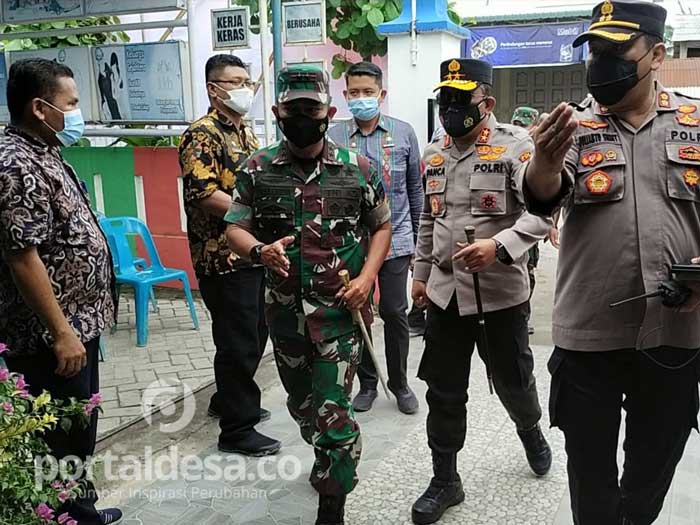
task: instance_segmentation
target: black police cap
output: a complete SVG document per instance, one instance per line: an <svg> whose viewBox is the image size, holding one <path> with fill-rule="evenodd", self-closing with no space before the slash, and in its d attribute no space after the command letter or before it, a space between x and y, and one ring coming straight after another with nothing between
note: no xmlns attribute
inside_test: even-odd
<svg viewBox="0 0 700 525"><path fill-rule="evenodd" d="M613 1L607 0L594 7L592 14L592 22L588 30L577 37L573 43L574 47L580 46L585 42L595 37L621 44L628 42L644 33L664 39L665 25L667 13L663 7L653 3L642 1Z"/></svg>
<svg viewBox="0 0 700 525"><path fill-rule="evenodd" d="M440 70L440 75L441 83L434 89L436 90L444 87L448 87L464 91L472 91L477 88L479 84L487 84L492 85L493 79L493 69L491 64L482 60L464 59L450 59L441 63Z"/></svg>

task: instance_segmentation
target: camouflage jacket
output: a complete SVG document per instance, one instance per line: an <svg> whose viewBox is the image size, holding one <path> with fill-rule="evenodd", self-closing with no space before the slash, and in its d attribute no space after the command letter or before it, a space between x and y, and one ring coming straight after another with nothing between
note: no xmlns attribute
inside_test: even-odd
<svg viewBox="0 0 700 525"><path fill-rule="evenodd" d="M369 237L382 225L390 220L390 212L380 178L366 158L328 142L320 158L305 171L297 159L293 159L284 141L258 151L249 158L247 166L239 175L233 195L233 204L225 219L251 232L262 242L268 244L288 235L295 235L296 241L286 249L291 265L288 278L283 278L271 271L267 272L267 310L271 331L279 336L308 333L313 342L330 340L353 331L352 319L348 310L334 298L342 285L338 275L339 270L347 268L352 279L359 274L366 259ZM368 305L363 312L366 322L372 322Z"/></svg>

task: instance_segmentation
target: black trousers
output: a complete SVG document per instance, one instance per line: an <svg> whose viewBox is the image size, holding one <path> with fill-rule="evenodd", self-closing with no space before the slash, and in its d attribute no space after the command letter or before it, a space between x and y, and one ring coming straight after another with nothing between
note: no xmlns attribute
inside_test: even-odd
<svg viewBox="0 0 700 525"><path fill-rule="evenodd" d="M263 354L268 335L264 311L264 268L251 268L217 276L203 277L199 279L200 292L212 318L212 333L216 350L214 364L217 392L212 398L212 406L220 415L221 441L237 441L259 423L261 393L254 377Z"/></svg>
<svg viewBox="0 0 700 525"><path fill-rule="evenodd" d="M651 525L658 516L692 428L697 428L698 400L698 382L700 375L700 360L695 351L669 348L660 348L648 352L655 360L668 365L679 365L695 357L693 362L678 370L669 370L655 363L643 353L635 350L622 350L607 352L575 352L556 348L549 362L552 381L550 404L551 423L565 433L569 481L574 521L575 525L620 525L623 517L634 525ZM623 473L619 482L617 460L618 438L623 407L626 413L625 457Z"/></svg>
<svg viewBox="0 0 700 525"><path fill-rule="evenodd" d="M385 350L388 373L388 385L391 390L397 391L407 386L407 364L409 348L409 330L407 314L408 303L407 294L407 282L411 256L405 256L389 260L384 262L378 275L380 295L379 314L384 323ZM358 369L358 375L362 389L377 389L378 377L369 352L363 352L362 360Z"/></svg>
<svg viewBox="0 0 700 525"><path fill-rule="evenodd" d="M454 295L447 309L443 310L431 303L428 307L425 349L419 368L419 375L428 385L426 399L429 409L427 421L428 442L431 449L441 453L455 453L462 449L465 441L467 424L466 418L471 358L476 344L482 361L487 362L484 347L479 344L480 330L476 316L460 317L456 299ZM534 360L528 344L527 322L528 302L517 306L484 314L490 351L491 372L496 393L519 430L530 429L538 423L542 415L533 374Z"/></svg>
<svg viewBox="0 0 700 525"><path fill-rule="evenodd" d="M78 400L86 400L99 391L99 337L84 344L87 356L87 364L75 377L67 378L54 374L58 363L52 349L44 346L35 354L29 357L4 357L8 368L12 372L23 374L33 396L38 396L46 389L54 399L67 400L72 397ZM83 461L94 454L97 433L98 411L92 413L89 426L85 428L77 422L73 424L69 433L60 428L44 433L44 439L51 450L50 454L59 460L71 456L76 456ZM64 505L56 512L56 517L66 511L82 525L102 525L101 520L95 506L97 496L93 484L88 481L84 495Z"/></svg>

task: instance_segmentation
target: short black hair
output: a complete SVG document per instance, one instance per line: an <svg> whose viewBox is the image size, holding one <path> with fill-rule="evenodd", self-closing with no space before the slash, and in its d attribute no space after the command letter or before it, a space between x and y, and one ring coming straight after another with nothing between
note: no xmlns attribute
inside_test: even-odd
<svg viewBox="0 0 700 525"><path fill-rule="evenodd" d="M37 58L20 60L12 64L8 75L7 92L8 106L12 123L18 123L22 122L27 104L35 98L40 98L52 103L58 88L58 79L63 77L74 78L73 72L69 67L47 59Z"/></svg>
<svg viewBox="0 0 700 525"><path fill-rule="evenodd" d="M346 86L347 84L347 78L353 76L368 76L373 77L380 88L383 88L383 74L381 68L371 62L363 61L351 65L346 72Z"/></svg>
<svg viewBox="0 0 700 525"><path fill-rule="evenodd" d="M238 57L234 55L224 54L217 54L208 59L205 66L205 78L207 82L210 82L215 74L220 72L227 67L238 67L246 69L244 62Z"/></svg>
<svg viewBox="0 0 700 525"><path fill-rule="evenodd" d="M643 36L644 39L648 50L652 48L656 45L660 43L663 43L663 39L661 37L654 35L644 33Z"/></svg>

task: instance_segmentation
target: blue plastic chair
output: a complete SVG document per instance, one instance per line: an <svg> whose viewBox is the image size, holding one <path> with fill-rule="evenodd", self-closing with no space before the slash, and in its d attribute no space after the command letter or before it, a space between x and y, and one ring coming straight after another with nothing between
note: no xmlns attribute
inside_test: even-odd
<svg viewBox="0 0 700 525"><path fill-rule="evenodd" d="M135 292L137 339L137 347L146 346L148 338L148 301L154 285L169 281L178 280L182 282L195 330L200 328L188 278L184 270L165 268L161 261L149 230L145 224L137 218L127 217L102 218L100 224L108 239L112 237L113 247L113 255L117 284L133 286ZM129 236L140 236L146 249L150 265L144 269L139 269L135 266L133 253L128 241Z"/></svg>

